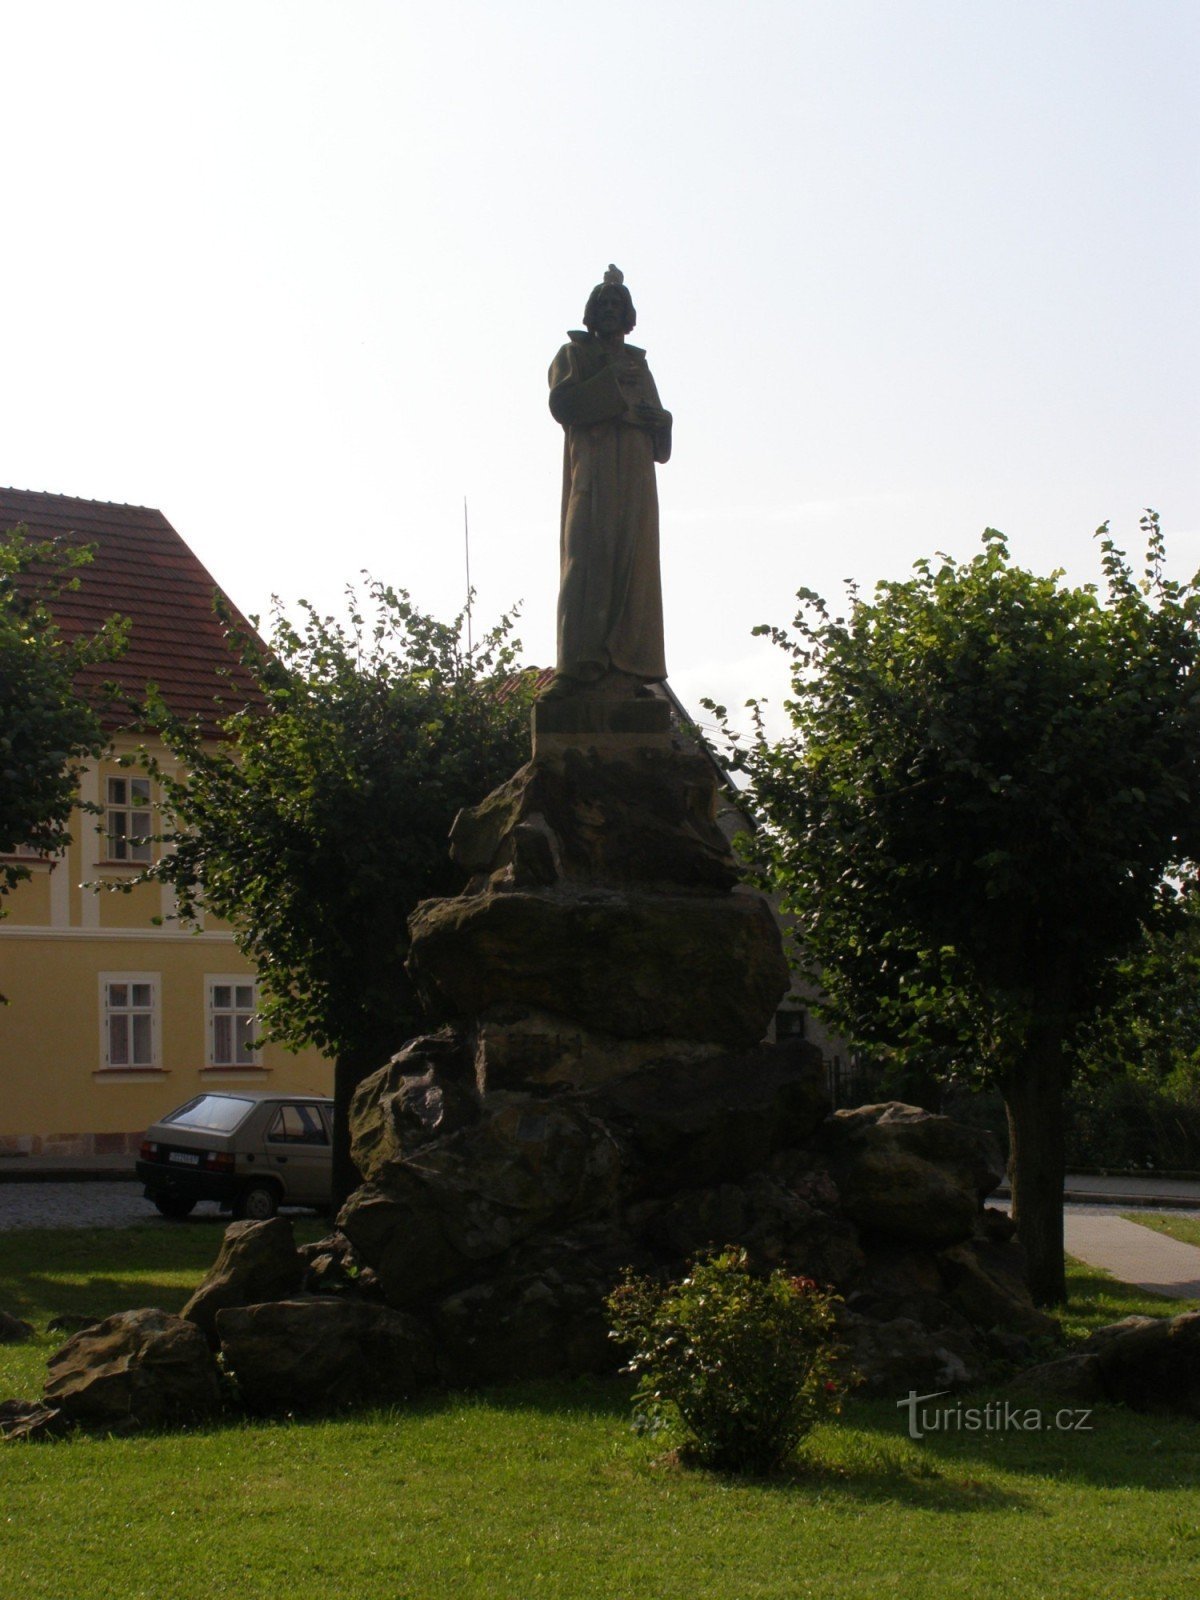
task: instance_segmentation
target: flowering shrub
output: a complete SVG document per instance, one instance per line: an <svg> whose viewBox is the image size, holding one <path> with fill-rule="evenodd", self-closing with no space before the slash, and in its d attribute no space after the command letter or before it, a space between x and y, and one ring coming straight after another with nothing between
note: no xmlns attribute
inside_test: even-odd
<svg viewBox="0 0 1200 1600"><path fill-rule="evenodd" d="M626 1370L639 1375L634 1414L640 1426L655 1429L682 1424L687 1454L705 1464L734 1470L769 1471L785 1463L821 1416L837 1412L849 1381L835 1337L836 1296L810 1280L777 1270L766 1276L752 1272L746 1250L731 1247L697 1261L683 1281L665 1286L627 1273L608 1301L613 1337L633 1349Z"/></svg>

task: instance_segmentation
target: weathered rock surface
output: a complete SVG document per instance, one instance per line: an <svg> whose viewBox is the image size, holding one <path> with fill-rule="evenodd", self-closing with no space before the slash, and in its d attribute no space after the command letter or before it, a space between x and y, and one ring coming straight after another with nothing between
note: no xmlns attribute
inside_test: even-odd
<svg viewBox="0 0 1200 1600"><path fill-rule="evenodd" d="M886 1318L852 1309L843 1314L840 1331L853 1367L860 1376L865 1394L901 1398L909 1388L947 1391L966 1387L981 1380L987 1366L986 1346L965 1323L931 1327L915 1315Z"/></svg>
<svg viewBox="0 0 1200 1600"><path fill-rule="evenodd" d="M221 1408L222 1396L217 1366L202 1332L191 1322L153 1308L118 1313L73 1336L50 1360L43 1398L48 1405L59 1410L68 1421L87 1427L119 1432L197 1421L215 1416Z"/></svg>
<svg viewBox="0 0 1200 1600"><path fill-rule="evenodd" d="M623 760L569 749L562 754L530 762L479 805L459 813L451 834L451 855L469 873L490 876L494 884L522 887L568 882L611 887L686 887L709 893L731 889L739 877L726 840L715 820L716 788L712 767L703 756L664 750L631 751Z"/></svg>
<svg viewBox="0 0 1200 1600"><path fill-rule="evenodd" d="M827 1153L845 1213L869 1233L935 1246L954 1244L971 1237L983 1201L1002 1180L1003 1162L992 1135L913 1107L892 1103L836 1112L822 1130L821 1146Z"/></svg>
<svg viewBox="0 0 1200 1600"><path fill-rule="evenodd" d="M339 1295L368 1300L382 1300L383 1292L376 1275L361 1259L345 1236L335 1231L318 1241L297 1248L304 1265L303 1290L309 1294Z"/></svg>
<svg viewBox="0 0 1200 1600"><path fill-rule="evenodd" d="M462 1036L447 1028L440 1032L413 1039L382 1068L361 1081L352 1099L350 1118L353 1160L368 1182L378 1172L429 1142L477 1122L480 1112L472 1053Z"/></svg>
<svg viewBox="0 0 1200 1600"><path fill-rule="evenodd" d="M736 892L720 898L558 887L545 891L488 892L422 903L410 920L409 970L431 1017L463 1025L498 1006L527 1006L574 1018L589 1029L632 1038L683 1038L739 1048L760 1042L789 981L777 926L766 903L755 894Z"/></svg>
<svg viewBox="0 0 1200 1600"><path fill-rule="evenodd" d="M593 1088L667 1061L687 1066L723 1054L723 1045L692 1039L661 1037L634 1040L586 1027L572 1018L531 1007L505 1005L491 1008L476 1018L472 1032L476 1085L480 1093L502 1089L575 1087Z"/></svg>
<svg viewBox="0 0 1200 1600"><path fill-rule="evenodd" d="M1137 1411L1165 1411L1200 1418L1200 1311L1190 1311L1168 1318L1132 1316L1097 1330L1080 1348L1065 1357L1025 1370L1012 1380L1009 1387L1021 1393L1084 1403L1105 1400L1124 1404Z"/></svg>
<svg viewBox="0 0 1200 1600"><path fill-rule="evenodd" d="M432 1345L427 1325L390 1307L334 1297L299 1297L271 1303L222 1309L216 1319L223 1360L234 1378L243 1404L253 1412L322 1411L363 1404L384 1404L406 1399L437 1378Z"/></svg>
<svg viewBox="0 0 1200 1600"><path fill-rule="evenodd" d="M497 1276L476 1282L443 1299L433 1312L440 1369L449 1383L472 1385L508 1379L574 1375L611 1371L617 1362L603 1300L628 1264L650 1263L617 1228L598 1224L525 1247L508 1258Z"/></svg>
<svg viewBox="0 0 1200 1600"><path fill-rule="evenodd" d="M1100 1390L1107 1398L1119 1401L1136 1410L1169 1410L1200 1418L1200 1311L1190 1311L1167 1319L1132 1317L1096 1332L1084 1347L1084 1354L1094 1356Z"/></svg>
<svg viewBox="0 0 1200 1600"><path fill-rule="evenodd" d="M623 1151L623 1194L629 1199L740 1178L768 1165L775 1153L802 1143L821 1125L829 1106L819 1050L798 1039L693 1063L667 1062L605 1085L582 1100L616 1137Z"/></svg>
<svg viewBox="0 0 1200 1600"><path fill-rule="evenodd" d="M429 1144L406 1160L373 1169L373 1180L350 1196L337 1225L376 1273L391 1304L409 1306L503 1254L543 1225L565 1227L586 1213L611 1210L617 1198L620 1160L615 1140L578 1098L541 1100L501 1094L493 1097L488 1115L476 1124Z"/></svg>
<svg viewBox="0 0 1200 1600"><path fill-rule="evenodd" d="M765 1267L785 1266L791 1271L825 1284L854 1281L864 1264L856 1230L848 1222L812 1205L780 1178L758 1172L740 1183L725 1182L715 1187L679 1192L666 1201L649 1201L630 1209L626 1218L636 1242L657 1261L685 1262L700 1254L737 1242Z"/></svg>
<svg viewBox="0 0 1200 1600"><path fill-rule="evenodd" d="M71 1424L61 1410L38 1402L14 1400L0 1401L0 1440L16 1442L41 1440L60 1437L71 1430Z"/></svg>
<svg viewBox="0 0 1200 1600"><path fill-rule="evenodd" d="M48 1332L57 1332L69 1335L94 1326L104 1318L100 1316L81 1313L61 1313L48 1320L46 1327Z"/></svg>
<svg viewBox="0 0 1200 1600"><path fill-rule="evenodd" d="M1059 1330L1056 1321L1034 1305L1028 1287L1024 1251L1014 1243L1001 1244L980 1237L941 1251L936 1259L948 1302L977 1326L989 1330L999 1328L1032 1339L1054 1337Z"/></svg>
<svg viewBox="0 0 1200 1600"><path fill-rule="evenodd" d="M306 1265L297 1251L291 1221L278 1217L265 1221L240 1221L232 1223L226 1230L217 1259L180 1314L201 1329L214 1349L217 1345L216 1316L220 1309L284 1298L301 1287Z"/></svg>
<svg viewBox="0 0 1200 1600"><path fill-rule="evenodd" d="M35 1337L35 1329L31 1324L5 1311L0 1308L0 1344L9 1344L27 1341Z"/></svg>

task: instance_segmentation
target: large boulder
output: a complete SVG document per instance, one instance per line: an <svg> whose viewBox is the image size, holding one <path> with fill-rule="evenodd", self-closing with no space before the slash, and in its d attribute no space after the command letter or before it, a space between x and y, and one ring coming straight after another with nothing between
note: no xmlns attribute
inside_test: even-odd
<svg viewBox="0 0 1200 1600"><path fill-rule="evenodd" d="M1168 1318L1136 1315L1099 1329L1074 1351L1062 1358L1025 1370L1010 1381L1009 1387L1018 1393L1054 1400L1092 1403L1104 1400L1119 1403L1138 1411L1158 1411L1200 1418L1200 1311L1190 1311Z"/></svg>
<svg viewBox="0 0 1200 1600"><path fill-rule="evenodd" d="M405 1400L436 1379L433 1349L427 1326L413 1317L383 1305L332 1297L298 1297L266 1304L223 1309L217 1313L216 1324L224 1362L247 1409L257 1413L326 1411L356 1405L380 1405Z"/></svg>
<svg viewBox="0 0 1200 1600"><path fill-rule="evenodd" d="M720 1044L693 1039L662 1037L634 1039L587 1027L572 1018L532 1007L506 1004L490 1008L475 1019L473 1030L475 1081L480 1092L525 1088L593 1088L667 1061L688 1066L724 1053Z"/></svg>
<svg viewBox="0 0 1200 1600"><path fill-rule="evenodd" d="M287 1297L301 1286L306 1266L297 1249L290 1220L278 1217L265 1221L234 1221L226 1230L217 1259L183 1309L182 1316L202 1330L212 1346L216 1349L216 1315L221 1309Z"/></svg>
<svg viewBox="0 0 1200 1600"><path fill-rule="evenodd" d="M373 1168L373 1180L349 1197L337 1225L378 1276L390 1304L410 1307L491 1261L543 1226L565 1228L582 1215L610 1212L617 1200L620 1160L617 1146L608 1129L577 1100L496 1094L479 1122L406 1157Z"/></svg>
<svg viewBox="0 0 1200 1600"><path fill-rule="evenodd" d="M857 1279L864 1261L853 1224L812 1205L780 1178L759 1171L739 1183L727 1182L710 1188L682 1191L663 1201L649 1201L631 1209L626 1218L639 1244L659 1261L676 1269L701 1254L733 1244L746 1248L754 1260L765 1267L781 1267L824 1284L842 1286Z"/></svg>
<svg viewBox="0 0 1200 1600"><path fill-rule="evenodd" d="M963 1322L933 1327L916 1316L883 1317L854 1308L842 1312L839 1329L850 1361L868 1395L900 1399L906 1390L947 1391L970 1387L985 1375L988 1358L985 1344Z"/></svg>
<svg viewBox="0 0 1200 1600"><path fill-rule="evenodd" d="M384 1066L361 1081L352 1098L349 1117L353 1162L368 1182L391 1163L403 1161L409 1153L436 1138L444 1137L478 1120L481 1111L474 1081L475 1070L471 1052L460 1034L446 1028L439 1033L413 1039Z"/></svg>
<svg viewBox="0 0 1200 1600"><path fill-rule="evenodd" d="M697 1062L666 1062L600 1088L585 1101L620 1141L624 1162L623 1193L628 1200L739 1179L769 1165L776 1153L803 1143L824 1122L829 1104L820 1051L805 1041L795 1040Z"/></svg>
<svg viewBox="0 0 1200 1600"><path fill-rule="evenodd" d="M578 1020L587 1028L629 1038L679 1038L742 1048L761 1041L789 980L778 927L764 899L743 891L718 897L587 888L556 888L543 891L486 892L421 903L410 920L409 970L428 1012L442 1022L467 1023L499 1006L528 1006Z"/></svg>
<svg viewBox="0 0 1200 1600"><path fill-rule="evenodd" d="M60 1411L67 1420L86 1427L121 1432L206 1420L221 1411L222 1393L218 1369L202 1331L191 1322L153 1307L118 1313L77 1334L50 1358L43 1398L47 1405Z"/></svg>
<svg viewBox="0 0 1200 1600"><path fill-rule="evenodd" d="M480 1280L442 1299L434 1310L439 1366L448 1382L458 1385L613 1371L621 1357L610 1337L605 1300L627 1265L646 1262L618 1228L599 1223L527 1245L505 1260L496 1276Z"/></svg>
<svg viewBox="0 0 1200 1600"><path fill-rule="evenodd" d="M567 750L531 761L479 805L460 812L451 832L451 856L470 874L491 876L493 882L522 888L567 881L611 887L687 887L711 893L727 890L737 882L738 870L716 818L717 787L712 766L703 756L668 750L631 750L624 757L600 756L595 751Z"/></svg>
<svg viewBox="0 0 1200 1600"><path fill-rule="evenodd" d="M1099 1387L1105 1396L1137 1410L1169 1410L1200 1419L1200 1311L1190 1311L1168 1318L1131 1317L1099 1331L1084 1345L1084 1354L1094 1356Z"/></svg>
<svg viewBox="0 0 1200 1600"><path fill-rule="evenodd" d="M501 1091L484 1097L478 1121L406 1152L400 1140L382 1137L361 1144L368 1183L348 1199L338 1226L378 1275L390 1303L409 1307L472 1276L491 1277L487 1265L533 1234L569 1231L576 1222L604 1220L620 1205L743 1178L766 1166L778 1151L801 1140L820 1124L829 1108L817 1051L800 1041L730 1056L658 1064L596 1089L547 1095Z"/></svg>
<svg viewBox="0 0 1200 1600"><path fill-rule="evenodd" d="M972 1236L985 1198L1002 1181L1003 1162L993 1136L915 1107L895 1102L836 1112L823 1127L820 1144L827 1154L846 1214L868 1233L936 1247L958 1243Z"/></svg>
<svg viewBox="0 0 1200 1600"><path fill-rule="evenodd" d="M936 1258L948 1301L975 1325L986 1330L1000 1329L1032 1339L1056 1338L1060 1332L1058 1322L1034 1305L1028 1286L1024 1251L1016 1242L1000 1243L980 1237L944 1249Z"/></svg>

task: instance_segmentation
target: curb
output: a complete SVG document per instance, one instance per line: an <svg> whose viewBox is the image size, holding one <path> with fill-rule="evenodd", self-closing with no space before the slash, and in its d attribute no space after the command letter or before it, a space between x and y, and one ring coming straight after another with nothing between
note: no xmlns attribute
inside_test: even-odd
<svg viewBox="0 0 1200 1600"><path fill-rule="evenodd" d="M1113 1194L1073 1191L1065 1191L1063 1197L1064 1204L1080 1204L1139 1209L1200 1211L1200 1195L1190 1197L1186 1196L1142 1195L1130 1193L1117 1195ZM987 1199L1011 1201L1011 1190L1005 1186L993 1192Z"/></svg>
<svg viewBox="0 0 1200 1600"><path fill-rule="evenodd" d="M88 1167L69 1168L57 1167L51 1168L22 1166L15 1170L10 1170L7 1161L0 1164L0 1185L7 1183L25 1184L38 1183L125 1182L133 1183L139 1181L132 1166L100 1168Z"/></svg>

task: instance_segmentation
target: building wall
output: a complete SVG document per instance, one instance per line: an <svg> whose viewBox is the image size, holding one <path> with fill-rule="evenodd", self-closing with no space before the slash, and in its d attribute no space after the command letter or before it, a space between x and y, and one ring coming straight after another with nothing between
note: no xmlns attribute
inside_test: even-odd
<svg viewBox="0 0 1200 1600"><path fill-rule="evenodd" d="M0 1149L76 1155L135 1148L143 1129L173 1107L213 1084L238 1084L324 1094L332 1092L333 1066L314 1049L295 1054L266 1044L249 1064L215 1066L211 984L223 978L253 982L253 969L238 952L230 930L213 919L194 932L178 925L169 889L144 884L119 892L139 871L138 863L117 861L102 819L77 812L69 851L53 862L30 862L32 877L5 898L0 930L0 989L10 1001L0 1012ZM137 981L153 1001L132 1055L145 1055L147 1039L153 1040L150 1064L112 1063L106 1001L134 996L119 986ZM127 739L83 778L80 794L103 804L109 779L141 776L137 768L121 768L119 758L134 747Z"/></svg>

